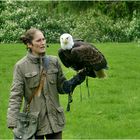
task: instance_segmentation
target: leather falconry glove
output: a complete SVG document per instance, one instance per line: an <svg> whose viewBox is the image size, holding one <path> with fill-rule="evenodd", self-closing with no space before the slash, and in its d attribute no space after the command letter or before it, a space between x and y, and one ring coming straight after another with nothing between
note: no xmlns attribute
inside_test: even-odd
<svg viewBox="0 0 140 140"><path fill-rule="evenodd" d="M79 85L85 80L86 74L85 70L81 70L77 75L73 76L74 77L69 80L66 80L63 85L63 89L65 93L69 93L73 92L76 86Z"/></svg>

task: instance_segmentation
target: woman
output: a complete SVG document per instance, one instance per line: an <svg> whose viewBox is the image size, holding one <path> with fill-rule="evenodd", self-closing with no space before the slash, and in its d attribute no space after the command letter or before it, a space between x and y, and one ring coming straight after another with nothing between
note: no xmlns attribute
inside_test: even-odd
<svg viewBox="0 0 140 140"><path fill-rule="evenodd" d="M17 117L16 115L20 110L23 99L24 99L24 106L23 111L25 111L25 107L33 92L35 88L39 85L40 81L40 73L44 67L45 59L49 59L47 70L47 74L40 96L34 96L31 102L30 107L30 112L39 112L38 121L38 125L37 130L35 136L36 139L44 139L45 136L48 139L62 139L62 131L64 127L65 121L63 109L60 105L59 101L59 97L58 93L62 94L72 92L77 85L82 83L85 79L85 73L81 72L69 80L67 80L63 74L61 67L56 56L45 56L46 45L46 41L44 35L40 30L34 28L30 28L21 38L21 39L26 46L28 50L27 55L16 63L14 71L13 80L9 102L9 105L7 115L8 128L14 129L16 126Z"/></svg>

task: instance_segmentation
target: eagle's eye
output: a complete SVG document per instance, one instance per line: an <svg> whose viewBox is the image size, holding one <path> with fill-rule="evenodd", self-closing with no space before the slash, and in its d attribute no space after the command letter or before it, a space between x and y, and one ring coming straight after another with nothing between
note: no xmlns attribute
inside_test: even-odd
<svg viewBox="0 0 140 140"><path fill-rule="evenodd" d="M68 40L69 37L65 38Z"/></svg>

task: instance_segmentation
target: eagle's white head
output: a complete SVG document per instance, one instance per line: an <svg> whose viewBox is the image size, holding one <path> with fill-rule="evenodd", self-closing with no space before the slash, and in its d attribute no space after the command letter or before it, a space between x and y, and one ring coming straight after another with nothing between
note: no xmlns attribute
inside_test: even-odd
<svg viewBox="0 0 140 140"><path fill-rule="evenodd" d="M73 47L74 43L73 39L71 35L67 33L65 33L60 36L60 40L61 48L64 50L69 50Z"/></svg>

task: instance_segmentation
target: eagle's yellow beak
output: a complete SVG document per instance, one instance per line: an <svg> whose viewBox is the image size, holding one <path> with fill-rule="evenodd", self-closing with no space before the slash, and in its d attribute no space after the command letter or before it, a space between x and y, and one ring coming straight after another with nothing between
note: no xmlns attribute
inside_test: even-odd
<svg viewBox="0 0 140 140"><path fill-rule="evenodd" d="M68 40L66 38L63 42L65 45L68 44Z"/></svg>

